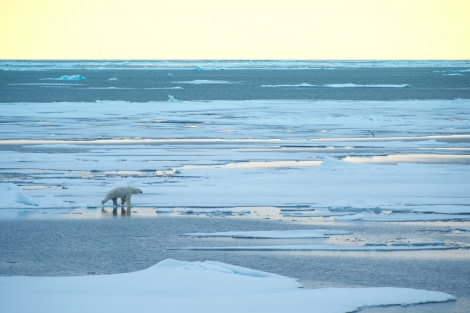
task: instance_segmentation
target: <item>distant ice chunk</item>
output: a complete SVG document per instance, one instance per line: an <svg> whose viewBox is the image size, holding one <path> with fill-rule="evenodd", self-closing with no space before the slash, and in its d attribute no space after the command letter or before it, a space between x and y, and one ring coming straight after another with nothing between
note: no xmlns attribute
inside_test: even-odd
<svg viewBox="0 0 470 313"><path fill-rule="evenodd" d="M360 84L350 83L334 84L314 85L307 83L301 83L299 84L291 84L269 85L262 85L259 87L268 88L316 88L320 87L331 88L403 88L412 87L408 84Z"/></svg>
<svg viewBox="0 0 470 313"><path fill-rule="evenodd" d="M463 73L469 73L470 71L470 69L457 70L455 69L450 69L446 70L443 70L433 71L437 73L442 73L443 76L463 76L462 72Z"/></svg>
<svg viewBox="0 0 470 313"><path fill-rule="evenodd" d="M50 80L67 81L79 81L86 80L87 78L83 76L78 74L73 74L75 75L64 75L60 77L56 78L44 78L41 80Z"/></svg>
<svg viewBox="0 0 470 313"><path fill-rule="evenodd" d="M193 71L210 71L219 70L223 70L223 68L212 67L208 66L195 66L197 67L193 68Z"/></svg>
<svg viewBox="0 0 470 313"><path fill-rule="evenodd" d="M212 246L208 247L197 246L193 247L187 247L169 248L169 250L181 250L204 251L356 251L354 252L363 251L363 252L370 251L404 251L427 250L440 250L459 249L461 246L453 245L448 245L444 243L430 242L420 242L418 243L401 243L385 244L369 243L364 245L358 246L340 245L320 244L287 245L237 246L220 246L216 247Z"/></svg>
<svg viewBox="0 0 470 313"><path fill-rule="evenodd" d="M349 83L346 83L342 84L327 84L323 85L324 87L337 88L405 88L412 87L408 84L359 84Z"/></svg>
<svg viewBox="0 0 470 313"><path fill-rule="evenodd" d="M111 77L106 80L108 81L116 81L119 79L115 77Z"/></svg>
<svg viewBox="0 0 470 313"><path fill-rule="evenodd" d="M229 231L225 232L203 233L187 233L183 236L198 237L225 237L240 238L263 239L295 239L318 238L327 238L331 235L348 235L353 233L348 231L344 231L321 229L314 230L291 230L269 231Z"/></svg>
<svg viewBox="0 0 470 313"><path fill-rule="evenodd" d="M194 80L190 81L176 81L172 83L181 84L193 84L197 85L204 84L233 84L233 82L222 80Z"/></svg>
<svg viewBox="0 0 470 313"><path fill-rule="evenodd" d="M180 171L174 168L173 169L161 170L156 170L155 172L155 176L164 177L171 177L175 175L180 173Z"/></svg>
<svg viewBox="0 0 470 313"><path fill-rule="evenodd" d="M318 87L317 85L313 85L308 83L301 83L299 84L290 84L272 85L262 85L259 87L268 88L307 88Z"/></svg>
<svg viewBox="0 0 470 313"><path fill-rule="evenodd" d="M177 99L173 96L172 95L168 95L168 100L166 101L173 103L181 102L181 101Z"/></svg>

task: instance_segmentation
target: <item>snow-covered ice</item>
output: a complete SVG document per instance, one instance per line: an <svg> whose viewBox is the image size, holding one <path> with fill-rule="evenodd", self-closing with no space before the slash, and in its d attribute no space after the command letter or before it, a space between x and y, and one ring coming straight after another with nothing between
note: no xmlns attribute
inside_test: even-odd
<svg viewBox="0 0 470 313"><path fill-rule="evenodd" d="M169 95L169 102L138 103L103 101L92 103L25 103L5 104L1 106L1 139L2 182L17 185L30 202L12 200L0 204L0 208L9 210L26 209L47 211L59 207L72 209L97 208L104 194L127 177L134 177L133 185L145 191L133 204L138 208L154 209L153 214L164 211L185 214L230 215L231 208L241 208L234 214L263 207L271 207L271 217L286 219L322 219L380 221L409 221L468 220L470 211L470 167L469 100L341 101L260 100L252 101L180 101Z"/></svg>
<svg viewBox="0 0 470 313"><path fill-rule="evenodd" d="M29 208L39 208L43 207L52 208L66 208L71 206L65 202L58 199L51 195L47 195L43 197L32 198L21 188L14 184L10 183L0 183L0 198L4 200L2 200L2 208L22 209Z"/></svg>
<svg viewBox="0 0 470 313"><path fill-rule="evenodd" d="M167 259L145 270L122 274L67 277L0 277L0 299L2 312L14 313L31 312L43 313L82 312L172 312L199 312L204 313L219 312L283 312L306 312L319 311L325 313L337 313L357 311L361 308L377 306L409 305L433 302L454 301L455 297L446 293L405 288L344 288L304 289L296 280L282 276L218 262L185 262Z"/></svg>

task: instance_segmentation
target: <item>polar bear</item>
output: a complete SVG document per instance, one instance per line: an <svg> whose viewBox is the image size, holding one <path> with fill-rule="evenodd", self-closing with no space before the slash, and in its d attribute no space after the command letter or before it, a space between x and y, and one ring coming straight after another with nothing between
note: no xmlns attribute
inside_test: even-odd
<svg viewBox="0 0 470 313"><path fill-rule="evenodd" d="M105 198L101 201L102 205L108 201L108 200L112 199L113 203L113 207L117 207L117 198L121 198L121 206L122 204L122 207L127 200L127 208L130 209L131 207L131 198L132 194L139 194L143 193L141 189L132 187L118 187L111 190L106 194Z"/></svg>

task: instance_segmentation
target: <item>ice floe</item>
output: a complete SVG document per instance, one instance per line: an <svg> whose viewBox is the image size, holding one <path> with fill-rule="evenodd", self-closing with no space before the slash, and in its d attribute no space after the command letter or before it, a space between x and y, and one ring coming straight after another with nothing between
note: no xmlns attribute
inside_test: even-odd
<svg viewBox="0 0 470 313"><path fill-rule="evenodd" d="M317 229L313 230L300 230L266 231L230 231L224 232L202 233L187 233L183 236L196 237L223 237L240 238L263 239L295 239L318 238L327 238L331 235L347 235L352 233L348 231L335 230L321 229Z"/></svg>
<svg viewBox="0 0 470 313"><path fill-rule="evenodd" d="M305 88L318 87L317 85L313 85L308 83L301 83L299 84L295 84L291 85L287 84L281 85L262 85L259 87L268 88Z"/></svg>
<svg viewBox="0 0 470 313"><path fill-rule="evenodd" d="M337 88L403 88L412 87L408 84L361 84L349 83L346 83L342 84L329 84L323 85L324 87Z"/></svg>
<svg viewBox="0 0 470 313"><path fill-rule="evenodd" d="M68 81L79 81L86 80L86 77L83 76L78 74L73 74L75 75L64 75L57 78L44 78L41 80L51 80Z"/></svg>
<svg viewBox="0 0 470 313"><path fill-rule="evenodd" d="M308 83L301 83L299 84L292 84L270 85L262 85L259 87L268 88L313 88L311 87L318 88L373 88L403 88L412 87L408 84L358 84L352 83L334 84L330 84L316 85Z"/></svg>
<svg viewBox="0 0 470 313"><path fill-rule="evenodd" d="M377 306L406 305L453 301L457 299L451 295L443 292L394 287L305 289L294 279L269 273L217 262L186 262L167 259L145 270L130 273L71 277L0 277L0 298L3 312L16 312L58 313L67 312L103 312L103 310L116 313L125 312L199 312L203 313L238 312L311 312L313 308L324 313L336 313L357 311L361 308Z"/></svg>
<svg viewBox="0 0 470 313"><path fill-rule="evenodd" d="M339 245L322 244L282 245L263 245L241 246L222 246L216 247L212 246L208 247L199 246L191 247L170 247L169 250L184 250L207 251L346 251L361 251L365 252L370 251L404 251L427 250L438 250L459 249L461 246L448 244L432 242L422 242L418 243L395 243L390 245L382 243L379 244L375 243L371 243L359 246Z"/></svg>
<svg viewBox="0 0 470 313"><path fill-rule="evenodd" d="M222 80L193 80L189 81L175 81L172 83L179 84L190 84L196 85L215 84L233 84L233 82Z"/></svg>
<svg viewBox="0 0 470 313"><path fill-rule="evenodd" d="M127 177L135 178L137 186L146 192L133 205L148 209L172 208L175 214L231 216L243 213L275 219L408 221L467 220L470 214L468 141L469 99L452 100L380 101L300 101L294 100L202 101L131 103L124 101L102 101L91 103L19 103L2 105L0 120L2 173L2 182L16 184L36 205L13 202L0 204L3 209L25 208L47 210L58 206L52 199L61 201L66 208L95 208L109 189ZM258 215L261 207L268 208ZM301 203L305 209L297 210ZM178 100L169 96L169 101Z"/></svg>

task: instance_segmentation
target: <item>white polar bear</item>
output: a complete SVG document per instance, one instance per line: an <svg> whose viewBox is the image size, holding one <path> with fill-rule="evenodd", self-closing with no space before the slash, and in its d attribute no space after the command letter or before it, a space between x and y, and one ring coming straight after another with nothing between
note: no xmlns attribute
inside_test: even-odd
<svg viewBox="0 0 470 313"><path fill-rule="evenodd" d="M131 207L131 198L132 194L139 194L143 193L141 189L132 187L118 187L111 190L106 194L105 198L101 201L102 205L112 198L113 202L113 207L117 207L117 198L121 198L121 206L122 204L122 207L127 200L127 208L130 209Z"/></svg>

